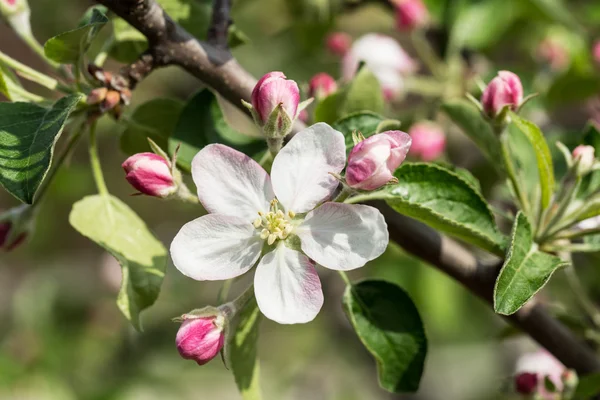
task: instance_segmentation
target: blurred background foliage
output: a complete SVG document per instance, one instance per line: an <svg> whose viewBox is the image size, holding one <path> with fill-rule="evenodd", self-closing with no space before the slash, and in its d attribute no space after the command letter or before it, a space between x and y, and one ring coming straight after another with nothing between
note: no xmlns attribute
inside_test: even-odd
<svg viewBox="0 0 600 400"><path fill-rule="evenodd" d="M70 227L67 217L73 203L95 190L84 146L80 146L66 167L61 170L41 211L35 234L27 244L0 258L0 399L235 399L239 397L230 372L217 360L201 368L179 357L174 342L178 325L169 320L189 310L216 301L218 283L199 283L183 277L170 263L158 302L144 314L144 333L135 332L113 303L120 283L120 268L112 257ZM259 344L263 388L267 399L415 399L474 400L504 398L502 393L519 352L536 346L516 334L505 340L506 325L477 299L446 276L391 245L384 256L350 275L354 278L379 277L398 283L411 294L421 313L429 338L430 348L420 392L414 395L389 395L377 387L374 361L363 349L342 312L340 300L344 287L337 275L320 268L326 300L323 312L310 325L280 326L264 319ZM426 0L437 29L429 36L442 52L451 47L461 49L469 66L465 74L477 75L487 82L500 68L520 74L528 93L542 93L527 108L527 115L541 125L551 143L557 138L570 145L580 142L582 129L589 118L600 118L600 74L589 52L594 39L600 37L600 1L516 0ZM290 78L304 83L318 71L340 77L340 61L325 50L325 36L332 31L346 31L356 38L367 32L382 32L396 37L411 54L415 52L406 36L395 31L393 10L382 1L346 2L339 0L247 0L234 2L233 20L251 42L233 50L240 63L257 77L271 70L282 70ZM169 243L180 226L199 214L197 207L140 196L133 197L120 166L126 156L118 148L122 126L104 117L101 126L101 157L110 191L132 207L164 243ZM402 120L404 129L415 119L427 118L445 122L450 147L446 161L471 169L480 180L486 197L502 198L502 193L492 193L496 176L470 142L437 111L441 99L408 95L404 100L387 108L386 115ZM61 0L31 0L33 30L40 41L73 27L90 3ZM157 97L186 101L202 84L178 68L167 68L154 73L137 88L127 115L138 105ZM9 55L44 70L45 66L3 24L0 28L0 47ZM549 38L563 43L569 59L557 69L539 60L539 44ZM556 278L543 294L559 315L569 308L571 295ZM581 258L583 279L597 299L600 295L596 257ZM0 207L7 210L18 202L2 191ZM207 1L189 0L180 2L194 9ZM116 71L121 65L110 60L105 68ZM526 149L519 156L524 164L531 159ZM461 95L461 88L449 91L451 95Z"/></svg>

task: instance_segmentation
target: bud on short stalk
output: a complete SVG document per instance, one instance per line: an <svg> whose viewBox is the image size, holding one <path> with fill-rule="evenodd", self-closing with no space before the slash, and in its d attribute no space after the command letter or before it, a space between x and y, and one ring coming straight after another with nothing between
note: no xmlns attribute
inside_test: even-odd
<svg viewBox="0 0 600 400"><path fill-rule="evenodd" d="M411 144L411 139L409 135L400 131L388 131L386 132L374 135L357 143L352 150L348 158L348 164L346 172L346 182L348 186L355 189L368 190L374 190L394 180L394 172L404 160Z"/></svg>
<svg viewBox="0 0 600 400"><path fill-rule="evenodd" d="M167 198L177 193L181 178L176 177L170 161L160 155L148 152L136 154L128 158L122 165L126 173L126 178L129 183L142 194L155 197L163 198Z"/></svg>
<svg viewBox="0 0 600 400"><path fill-rule="evenodd" d="M309 82L309 96L319 99L322 99L332 94L337 91L337 83L333 77L326 73L319 73L314 75Z"/></svg>
<svg viewBox="0 0 600 400"><path fill-rule="evenodd" d="M10 251L22 244L31 233L34 225L36 208L29 205L22 205L9 210L1 215L0 216L0 249L6 251Z"/></svg>
<svg viewBox="0 0 600 400"><path fill-rule="evenodd" d="M426 162L434 160L438 158L444 153L446 145L446 137L441 127L433 122L423 121L413 125L408 132L412 139L410 154Z"/></svg>
<svg viewBox="0 0 600 400"><path fill-rule="evenodd" d="M519 77L514 73L507 71L499 71L497 76L491 81L485 89L481 98L481 103L484 113L496 123L500 125L505 123L506 115L507 110L517 111L523 102L523 88Z"/></svg>
<svg viewBox="0 0 600 400"><path fill-rule="evenodd" d="M180 319L182 323L176 335L176 343L178 351L183 358L196 361L200 365L204 365L217 356L224 346L226 334L227 315L218 308L208 307L201 310L196 310L190 313L183 315Z"/></svg>
<svg viewBox="0 0 600 400"><path fill-rule="evenodd" d="M587 145L579 145L573 150L572 155L574 163L575 172L576 176L583 176L589 173L592 169L595 163L595 151L594 147Z"/></svg>
<svg viewBox="0 0 600 400"><path fill-rule="evenodd" d="M429 16L427 9L422 0L396 0L396 24L398 29L402 31L410 31L419 28L425 27L428 24Z"/></svg>

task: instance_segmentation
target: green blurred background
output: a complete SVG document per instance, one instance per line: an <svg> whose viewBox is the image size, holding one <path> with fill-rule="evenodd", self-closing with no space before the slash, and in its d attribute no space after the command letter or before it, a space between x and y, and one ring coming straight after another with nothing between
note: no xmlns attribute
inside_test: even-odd
<svg viewBox="0 0 600 400"><path fill-rule="evenodd" d="M77 233L67 222L72 203L96 192L83 143L53 184L42 208L34 237L27 244L0 258L0 399L235 399L239 397L231 374L218 359L202 367L180 358L174 344L178 326L170 319L194 308L215 303L219 283L200 283L183 277L170 263L158 302L143 314L144 333L134 331L114 304L121 277L118 262L97 246ZM486 305L441 273L391 245L383 257L351 274L351 278L380 277L397 283L409 292L422 314L430 345L421 391L415 395L391 395L378 388L374 361L362 347L342 312L341 297L344 286L338 275L324 269L319 270L325 292L325 307L316 320L306 325L283 326L264 320L259 343L262 384L266 399L415 399L474 400L502 398L516 358L522 351L535 349L535 345L519 335L502 341L505 325ZM528 111L539 118L546 132L571 144L578 142L580 129L594 113L586 98L598 93L600 86L588 49L600 19L600 4L596 1L513 0L457 1L455 13L471 13L461 27L466 46L476 53L470 73L478 73L486 80L499 69L511 69L522 76L528 93L534 88L543 94ZM406 37L394 32L394 15L388 7L377 2L349 8L343 15L333 16L340 3L324 0L237 0L232 17L251 42L233 51L241 64L257 76L272 70L283 70L288 77L304 83L317 72L326 71L339 78L339 60L325 51L323 42L325 33L339 29L357 37L372 30L395 35L414 54ZM166 245L183 223L200 215L197 207L140 196L133 197L120 166L126 156L119 150L118 139L123 127L104 117L101 126L101 157L109 189L133 208ZM31 0L33 30L40 41L73 27L90 3L61 0ZM166 68L151 75L134 92L133 107L157 96L184 100L203 86L179 68ZM562 73L550 72L534 58L535 46L549 29L567 30L573 63ZM449 161L471 168L480 180L487 195L491 195L496 178L481 158L472 156L472 144L449 125ZM46 68L6 26L0 24L0 48L7 54L42 70ZM389 110L389 115L408 121L415 118L412 106L427 105L419 116L445 121L435 111L440 100L409 98ZM554 303L571 304L558 276L544 295ZM447 22L441 10L445 1L426 1L439 27ZM596 284L593 261L583 260L587 283ZM2 191L0 209L16 206L17 201ZM105 68L117 71L120 64L109 61ZM243 281L233 287L239 291Z"/></svg>

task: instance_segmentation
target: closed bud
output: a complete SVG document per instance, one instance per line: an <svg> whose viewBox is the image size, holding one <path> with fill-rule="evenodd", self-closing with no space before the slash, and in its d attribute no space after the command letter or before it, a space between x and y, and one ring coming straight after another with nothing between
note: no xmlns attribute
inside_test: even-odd
<svg viewBox="0 0 600 400"><path fill-rule="evenodd" d="M27 205L22 205L9 210L1 215L0 216L0 249L6 251L10 251L22 244L33 229L35 219L34 216L35 209L31 206Z"/></svg>
<svg viewBox="0 0 600 400"><path fill-rule="evenodd" d="M497 76L491 81L485 89L481 98L481 101L484 112L491 118L495 118L499 116L507 105L511 111L517 111L523 100L523 88L519 77L515 74L509 71L499 71Z"/></svg>
<svg viewBox="0 0 600 400"><path fill-rule="evenodd" d="M600 65L600 40L597 40L593 46L592 52L593 58L597 65Z"/></svg>
<svg viewBox="0 0 600 400"><path fill-rule="evenodd" d="M177 348L181 356L186 359L194 360L200 365L204 365L217 356L223 347L225 338L225 316L221 313L214 315L200 316L188 315L184 315L182 324L177 332L176 341Z"/></svg>
<svg viewBox="0 0 600 400"><path fill-rule="evenodd" d="M538 376L534 373L525 372L518 374L514 377L515 391L518 393L524 395L531 395L537 392L538 386Z"/></svg>
<svg viewBox="0 0 600 400"><path fill-rule="evenodd" d="M96 88L92 90L89 94L87 98L87 104L90 105L95 105L100 103L104 101L106 97L108 90L107 88L102 87L100 88Z"/></svg>
<svg viewBox="0 0 600 400"><path fill-rule="evenodd" d="M587 145L579 145L573 150L572 154L573 160L577 169L576 173L578 176L582 176L590 172L595 162L595 151L594 147Z"/></svg>
<svg viewBox="0 0 600 400"><path fill-rule="evenodd" d="M270 72L262 77L258 82L253 90L251 97L254 118L256 123L263 128L265 135L272 138L286 136L291 131L292 123L296 119L300 97L299 88L295 81L286 79L286 76L281 72Z"/></svg>
<svg viewBox="0 0 600 400"><path fill-rule="evenodd" d="M166 198L177 192L178 184L174 178L172 172L170 162L161 156L150 152L134 154L126 160L122 166L126 173L126 178L129 183L142 194L162 198Z"/></svg>
<svg viewBox="0 0 600 400"><path fill-rule="evenodd" d="M14 31L21 37L32 37L30 18L30 9L27 0L0 0L0 16L5 19Z"/></svg>
<svg viewBox="0 0 600 400"><path fill-rule="evenodd" d="M396 24L398 29L404 31L408 31L426 26L429 19L428 11L422 0L396 0Z"/></svg>
<svg viewBox="0 0 600 400"><path fill-rule="evenodd" d="M314 75L309 82L309 96L321 99L328 96L333 93L337 90L337 83L333 77L326 73L319 73Z"/></svg>
<svg viewBox="0 0 600 400"><path fill-rule="evenodd" d="M411 139L409 135L400 131L388 131L386 132L374 135L357 143L349 154L346 175L346 181L349 186L356 189L367 190L373 190L379 188L394 179L393 173L404 160L411 145Z"/></svg>
<svg viewBox="0 0 600 400"><path fill-rule="evenodd" d="M346 33L342 32L333 32L327 36L326 40L326 44L327 48L332 54L342 57L348 52L352 43L352 39L350 35Z"/></svg>
<svg viewBox="0 0 600 400"><path fill-rule="evenodd" d="M103 113L104 112L108 111L114 108L120 103L121 97L119 92L112 90L108 90L104 99L101 103L100 105L100 109Z"/></svg>
<svg viewBox="0 0 600 400"><path fill-rule="evenodd" d="M410 154L424 161L431 161L436 159L444 153L446 145L446 137L441 127L433 122L425 121L414 124L409 131L412 141L410 152Z"/></svg>

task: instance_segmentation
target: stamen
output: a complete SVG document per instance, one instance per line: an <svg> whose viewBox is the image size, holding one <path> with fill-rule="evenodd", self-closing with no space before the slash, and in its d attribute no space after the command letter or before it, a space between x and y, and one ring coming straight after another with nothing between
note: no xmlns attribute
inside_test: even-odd
<svg viewBox="0 0 600 400"><path fill-rule="evenodd" d="M260 218L256 218L253 223L253 225L255 228L259 228L262 224L262 219Z"/></svg>
<svg viewBox="0 0 600 400"><path fill-rule="evenodd" d="M294 218L296 214L292 211L290 211L292 210L288 211L288 214L289 218L293 219Z"/></svg>
<svg viewBox="0 0 600 400"><path fill-rule="evenodd" d="M272 245L275 241L277 238L275 234L270 234L268 237L267 243L270 245Z"/></svg>
<svg viewBox="0 0 600 400"><path fill-rule="evenodd" d="M257 229L261 229L260 234L261 239L266 240L269 245L273 245L278 240L285 240L290 235L294 228L291 221L296 215L293 211L289 211L286 213L278 208L278 199L273 199L270 203L270 211L266 212L258 211L259 217L253 221L253 226Z"/></svg>
<svg viewBox="0 0 600 400"><path fill-rule="evenodd" d="M266 229L264 229L261 231L260 238L264 240L265 239L270 235L270 232Z"/></svg>

